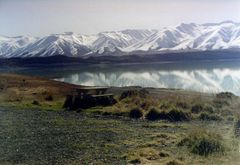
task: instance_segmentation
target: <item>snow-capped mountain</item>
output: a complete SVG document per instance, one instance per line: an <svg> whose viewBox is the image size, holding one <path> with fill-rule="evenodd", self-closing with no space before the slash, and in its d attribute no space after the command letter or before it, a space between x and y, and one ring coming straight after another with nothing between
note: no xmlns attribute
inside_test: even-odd
<svg viewBox="0 0 240 165"><path fill-rule="evenodd" d="M56 55L62 55L75 56L85 54L91 51L85 44L83 38L76 36L78 35L73 35L73 33L65 33L63 34L55 34L44 37L39 39L34 42L30 43L24 47L22 47L13 52L10 56L11 57L42 57Z"/></svg>
<svg viewBox="0 0 240 165"><path fill-rule="evenodd" d="M11 57L11 56L13 53L21 48L25 47L30 44L36 41L38 39L34 37L25 36L11 37L0 36L0 57Z"/></svg>
<svg viewBox="0 0 240 165"><path fill-rule="evenodd" d="M240 24L229 21L219 23L197 24L192 23L188 24L182 24L175 26L167 27L156 30L129 30L105 32L99 33L95 35L82 35L69 32L61 34L54 34L39 38L26 36L10 37L0 36L0 57L4 58L17 57L41 57L57 55L64 55L72 57L85 57L107 55L127 55L139 53L144 54L175 52L202 51L211 50L236 49L240 49Z"/></svg>

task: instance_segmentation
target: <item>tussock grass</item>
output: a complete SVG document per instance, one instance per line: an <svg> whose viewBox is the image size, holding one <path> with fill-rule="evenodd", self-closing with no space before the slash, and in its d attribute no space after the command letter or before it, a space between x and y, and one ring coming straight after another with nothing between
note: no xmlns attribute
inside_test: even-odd
<svg viewBox="0 0 240 165"><path fill-rule="evenodd" d="M189 107L189 104L186 102L180 101L182 102L177 102L176 105L177 108L186 109L190 108Z"/></svg>
<svg viewBox="0 0 240 165"><path fill-rule="evenodd" d="M134 150L129 153L125 155L124 156L126 160L127 158L128 163L133 164L140 164L145 161L151 161L156 160L160 158L159 151L153 148L149 147L144 147L146 148L139 148L138 150Z"/></svg>
<svg viewBox="0 0 240 165"><path fill-rule="evenodd" d="M235 97L236 97L233 93L229 92L223 92L216 94L216 98L220 98L220 99L224 98L227 99L231 99Z"/></svg>
<svg viewBox="0 0 240 165"><path fill-rule="evenodd" d="M142 98L145 98L149 92L147 90L143 89L139 90L127 90L122 92L119 98L119 100L124 100L122 99L129 98L135 96L135 97L138 96Z"/></svg>
<svg viewBox="0 0 240 165"><path fill-rule="evenodd" d="M180 161L176 160L174 160L167 162L167 164L165 165L183 165Z"/></svg>
<svg viewBox="0 0 240 165"><path fill-rule="evenodd" d="M197 104L193 106L192 105L191 112L194 113L198 113L203 111L204 110L204 106L201 104Z"/></svg>
<svg viewBox="0 0 240 165"><path fill-rule="evenodd" d="M200 114L199 117L200 120L209 120L220 121L224 119L221 117L221 116L213 114L209 114L205 112L204 112Z"/></svg>
<svg viewBox="0 0 240 165"><path fill-rule="evenodd" d="M195 131L191 132L183 139L178 143L178 146L187 146L189 149L191 153L197 154L201 156L208 156L214 153L220 153L224 152L225 148L223 144L223 140L221 136L217 134L209 132L202 130L197 130L199 131Z"/></svg>
<svg viewBox="0 0 240 165"><path fill-rule="evenodd" d="M51 95L47 95L45 98L46 101L53 101L53 96Z"/></svg>
<svg viewBox="0 0 240 165"><path fill-rule="evenodd" d="M240 116L238 116L235 122L234 127L234 134L236 137L240 137Z"/></svg>
<svg viewBox="0 0 240 165"><path fill-rule="evenodd" d="M169 102L165 101L161 102L161 103L159 108L163 110L167 110L175 108L175 106Z"/></svg>
<svg viewBox="0 0 240 165"><path fill-rule="evenodd" d="M149 120L167 120L171 122L188 121L191 119L191 115L188 113L181 111L183 110L173 109L171 110L167 112L168 111L160 111L153 108L154 109L152 109L147 113L146 118Z"/></svg>
<svg viewBox="0 0 240 165"><path fill-rule="evenodd" d="M143 112L138 108L134 108L130 110L129 115L130 118L138 119L142 117L143 116Z"/></svg>
<svg viewBox="0 0 240 165"><path fill-rule="evenodd" d="M158 117L160 112L156 109L154 108L150 109L150 110L146 115L146 119L154 121L154 120L158 120L160 118Z"/></svg>
<svg viewBox="0 0 240 165"><path fill-rule="evenodd" d="M40 106L41 104L40 105L39 101L35 100L31 103L34 105Z"/></svg>

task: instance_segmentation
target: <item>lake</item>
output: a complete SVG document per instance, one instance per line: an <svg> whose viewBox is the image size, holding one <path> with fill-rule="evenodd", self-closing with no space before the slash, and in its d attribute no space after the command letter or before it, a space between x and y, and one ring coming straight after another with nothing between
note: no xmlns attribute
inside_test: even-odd
<svg viewBox="0 0 240 165"><path fill-rule="evenodd" d="M23 68L4 68L0 69L0 72L7 72L25 74L29 75L42 76L56 80L75 84L93 86L116 86L120 87L125 86L140 86L145 87L168 88L173 88L190 90L213 93L225 91L231 92L237 95L240 95L240 60L228 61L221 61L182 62L172 63L168 62L141 64L113 64L115 65L107 64L90 65L54 66L45 67Z"/></svg>

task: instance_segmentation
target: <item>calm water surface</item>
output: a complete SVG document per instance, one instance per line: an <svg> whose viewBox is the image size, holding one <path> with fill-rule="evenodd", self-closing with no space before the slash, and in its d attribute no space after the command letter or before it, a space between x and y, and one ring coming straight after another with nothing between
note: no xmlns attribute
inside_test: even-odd
<svg viewBox="0 0 240 165"><path fill-rule="evenodd" d="M95 86L139 86L146 87L169 88L175 88L191 90L203 92L210 92L212 93L224 91L230 91L237 95L240 95L240 60L235 61L200 62L176 63L162 63L140 64L96 65L66 66L62 67L56 66L32 68L16 68L0 69L0 72L10 72L48 77L56 80L75 84Z"/></svg>

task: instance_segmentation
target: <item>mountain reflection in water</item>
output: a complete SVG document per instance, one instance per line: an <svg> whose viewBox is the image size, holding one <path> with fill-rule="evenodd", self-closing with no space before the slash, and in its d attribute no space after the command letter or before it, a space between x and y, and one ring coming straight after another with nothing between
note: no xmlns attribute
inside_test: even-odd
<svg viewBox="0 0 240 165"><path fill-rule="evenodd" d="M240 67L234 65L231 67L213 67L215 66L204 68L194 67L194 65L190 67L177 68L171 67L172 64L166 65L165 63L165 67L155 65L139 65L133 66L108 66L91 69L87 70L86 68L67 74L62 77L55 79L57 80L70 83L77 84L93 86L116 86L120 87L125 86L140 86L145 87L168 88L174 88L191 90L203 92L210 92L212 93L224 91L228 91L240 96Z"/></svg>
<svg viewBox="0 0 240 165"><path fill-rule="evenodd" d="M217 92L228 91L240 96L240 60L233 60L231 61L205 61L169 63L134 64L116 64L82 65L71 65L43 67L26 68L16 69L12 68L7 70L7 72L46 77L60 81L81 85L94 86L140 86L145 87L168 88L174 88L191 90L203 92L209 92L213 93ZM1 72L6 72L6 68L0 71Z"/></svg>

